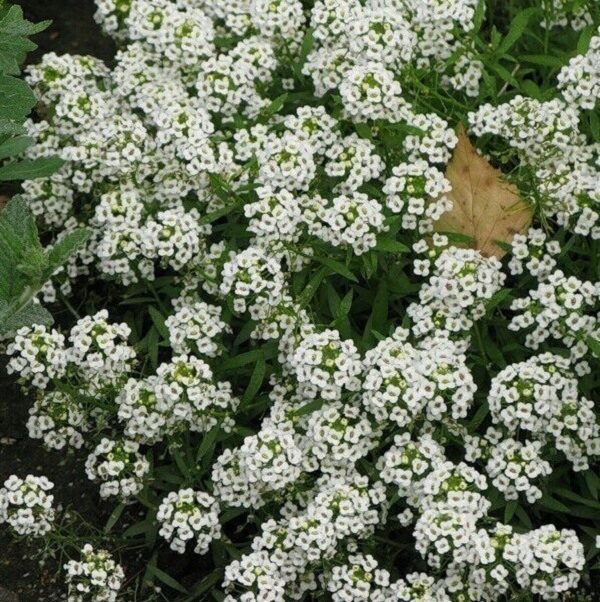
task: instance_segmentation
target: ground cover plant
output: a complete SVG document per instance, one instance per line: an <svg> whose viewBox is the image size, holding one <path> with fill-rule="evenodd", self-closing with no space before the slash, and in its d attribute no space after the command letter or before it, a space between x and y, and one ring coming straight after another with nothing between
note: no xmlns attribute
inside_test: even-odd
<svg viewBox="0 0 600 602"><path fill-rule="evenodd" d="M51 308L67 308L71 315L56 325L28 324L5 339L8 370L32 396L28 433L51 449L86 457L84 477L95 483L107 513L106 524L89 524L72 508L63 508L44 473L7 475L0 487L0 523L19 537L36 539L55 561L69 602L131 600L289 601L468 601L573 599L599 589L600 425L598 419L600 176L600 10L595 2L459 0L237 0L97 0L96 19L119 46L112 63L86 56L46 54L25 76L37 95L37 117L28 121L28 160L54 155L65 162L55 174L22 183L22 195L48 244L57 245L85 226L88 238L42 287L41 300Z"/></svg>

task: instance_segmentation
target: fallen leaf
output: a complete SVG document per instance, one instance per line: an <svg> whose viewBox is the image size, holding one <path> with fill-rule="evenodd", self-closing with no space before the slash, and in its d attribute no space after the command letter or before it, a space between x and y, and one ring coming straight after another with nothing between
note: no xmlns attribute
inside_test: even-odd
<svg viewBox="0 0 600 602"><path fill-rule="evenodd" d="M487 160L477 153L461 123L457 131L458 141L444 176L451 182L452 190L449 196L453 203L453 208L441 216L434 226L435 231L456 233L470 237L472 241L470 247L477 249L485 256L495 256L500 259L507 252L496 242L509 244L514 234L523 232L531 222L532 216L530 209L521 197L517 188L514 184L506 182L501 171L491 166Z"/></svg>

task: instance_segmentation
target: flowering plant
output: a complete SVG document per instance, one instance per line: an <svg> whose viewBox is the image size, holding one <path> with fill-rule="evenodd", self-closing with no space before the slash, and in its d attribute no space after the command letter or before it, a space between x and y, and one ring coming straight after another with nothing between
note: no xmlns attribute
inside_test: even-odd
<svg viewBox="0 0 600 602"><path fill-rule="evenodd" d="M160 582L172 600L196 600L208 594L227 602L308 600L435 601L555 600L598 577L596 535L600 521L600 423L596 406L600 349L598 242L600 235L600 132L597 115L600 12L594 2L541 1L527 8L517 1L492 14L483 0L244 0L237 2L190 0L96 0L98 24L120 44L112 66L92 57L48 54L27 72L40 106L40 118L27 124L36 142L28 154L54 153L66 162L56 175L24 184L24 197L47 235L59 241L83 224L90 234L84 245L43 288L43 299L70 298L74 325L22 327L8 346L9 369L36 398L28 429L48 446L87 455L86 474L115 505L106 529L121 527L120 545L144 550L146 567L123 588L123 599ZM88 545L67 567L73 600L113 600L126 572L112 558ZM204 575L171 575L167 551L203 556ZM503 223L482 233L492 215Z"/></svg>

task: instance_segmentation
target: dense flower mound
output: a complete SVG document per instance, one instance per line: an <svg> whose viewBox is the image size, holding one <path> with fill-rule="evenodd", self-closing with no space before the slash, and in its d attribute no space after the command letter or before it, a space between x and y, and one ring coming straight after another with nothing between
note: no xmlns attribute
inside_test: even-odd
<svg viewBox="0 0 600 602"><path fill-rule="evenodd" d="M541 1L536 25L549 40L557 29L583 31L581 44L541 93L532 79L522 87L506 67L490 69L496 50L481 49L486 3L475 0L97 0L97 21L119 44L111 66L91 57L48 54L27 73L39 101L39 119L28 123L32 156L55 153L66 161L56 175L24 184L24 194L47 236L56 241L83 224L90 233L85 245L42 290L45 301L72 297L83 316L70 328L23 327L8 345L9 369L36 396L27 428L49 448L88 454L85 473L124 516L146 518L124 532L156 562L154 548L201 556L212 572L196 589L227 602L286 602L290 600L484 602L537 595L554 601L585 581L595 544L591 523L576 528L554 490L577 502L582 522L599 506L600 423L594 401L599 343L600 135L594 139L600 93L600 18L590 2ZM487 158L511 176L531 214L531 225L498 244L497 254L484 253L462 232L437 232L440 216L458 210L447 166L457 145L459 121ZM0 517L20 533L45 534L55 517L43 481L10 479L0 491ZM114 601L125 574L107 552L84 546L81 560L66 564L70 601ZM164 566L153 577L183 591ZM519 16L504 49L517 43Z"/></svg>

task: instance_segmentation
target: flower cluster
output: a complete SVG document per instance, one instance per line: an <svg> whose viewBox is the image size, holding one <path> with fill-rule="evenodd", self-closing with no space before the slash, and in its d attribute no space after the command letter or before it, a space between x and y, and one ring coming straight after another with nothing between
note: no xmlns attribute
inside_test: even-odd
<svg viewBox="0 0 600 602"><path fill-rule="evenodd" d="M590 458L600 455L600 424L594 411L594 403L579 395L577 380L567 359L550 353L543 353L524 362L510 365L495 376L491 384L488 400L492 419L512 436L524 432L543 443L552 441L554 446L565 454L575 470L584 470L588 468ZM495 458L497 449L497 444L494 451Z"/></svg>
<svg viewBox="0 0 600 602"><path fill-rule="evenodd" d="M119 591L125 579L125 575L121 566L117 563L106 550L95 550L89 543L82 547L80 560L71 560L64 565L68 587L68 602L115 602Z"/></svg>
<svg viewBox="0 0 600 602"><path fill-rule="evenodd" d="M593 313L600 300L600 287L599 283L584 282L574 276L567 277L560 269L550 275L525 297L515 300L511 308L517 312L508 327L516 331L524 329L530 330L525 339L525 344L535 350L539 348L540 344L550 337L560 340L571 349L572 356L577 359L584 357L588 350L586 339L599 328L597 315Z"/></svg>
<svg viewBox="0 0 600 602"><path fill-rule="evenodd" d="M150 468L149 462L139 453L139 444L126 440L117 442L104 438L87 458L85 467L87 476L91 481L100 481L100 497L118 496L122 501L127 501L142 490L144 483L144 478Z"/></svg>
<svg viewBox="0 0 600 602"><path fill-rule="evenodd" d="M186 543L192 539L195 543L194 552L198 554L205 554L208 550L212 540L220 538L221 530L219 519L219 504L212 496L204 492L196 492L191 489L183 489L177 492L171 492L161 503L157 512L157 519L161 525L159 534L170 542L170 548L179 553L185 553Z"/></svg>
<svg viewBox="0 0 600 602"><path fill-rule="evenodd" d="M55 486L45 477L39 477L32 475L27 475L24 480L12 474L4 483L0 491L0 523L6 523L17 535L27 535L37 537L42 537L52 529L56 514L53 504L54 496L47 493Z"/></svg>
<svg viewBox="0 0 600 602"><path fill-rule="evenodd" d="M47 301L74 294L84 316L73 325L23 327L8 345L8 371L35 394L27 429L49 449L85 449L87 477L99 485L100 497L144 506L146 517L174 552L230 557L214 596L229 602L283 602L325 597L335 602L488 601L534 595L553 601L578 585L587 555L577 533L555 528L536 506L552 476L588 470L600 457L600 424L593 398L593 370L600 333L600 291L595 262L568 256L573 248L592 254L600 237L600 167L594 110L598 94L598 35L586 28L590 47L559 70L555 88L545 80L544 94L524 95L534 78L514 92L510 82L523 74L489 68L519 28L489 44L480 37L486 4L475 0L97 0L96 20L119 44L111 66L90 57L46 55L28 74L40 113L27 124L29 159L55 153L65 162L56 174L24 184L23 194L52 245L83 224L90 232L85 244L43 288ZM507 166L533 213L531 227L497 243L492 253L437 224L445 212L458 211L449 163L457 143L457 111L491 163ZM19 533L45 534L54 518L47 482L11 477L0 492L0 519ZM66 566L70 601L112 602L125 576L107 552L88 546ZM542 27L597 25L585 2L545 1L538 11ZM539 523L528 531L521 511L533 504ZM396 562L396 533L402 541L403 566ZM97 311L99 297L112 309Z"/></svg>

